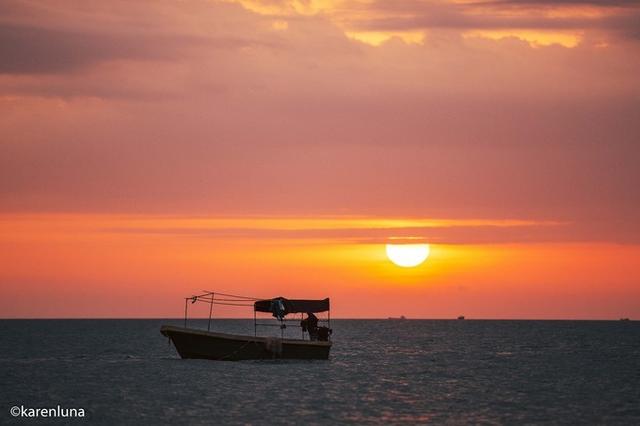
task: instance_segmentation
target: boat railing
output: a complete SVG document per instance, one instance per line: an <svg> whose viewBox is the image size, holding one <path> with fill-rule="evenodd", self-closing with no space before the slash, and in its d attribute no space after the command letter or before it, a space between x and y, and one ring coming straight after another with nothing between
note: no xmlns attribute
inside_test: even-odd
<svg viewBox="0 0 640 426"><path fill-rule="evenodd" d="M281 331L281 337L284 338L284 331L288 326L301 327L302 340L305 336L304 328L302 326L302 321L304 318L304 314L300 312L300 317L292 318L272 318L278 323L267 323L258 321L257 312L255 306L255 302L262 300L270 300L265 299L243 296L204 290L204 293L185 297L184 316L184 328L187 328L189 306L196 303L204 303L209 304L209 309L207 327L207 331L211 331L211 325L213 317L213 305L244 307L252 307L254 316L254 335L257 335L257 331L258 327L279 327ZM327 309L327 318L318 318L318 323L326 324L329 329L331 324L330 313L330 309Z"/></svg>

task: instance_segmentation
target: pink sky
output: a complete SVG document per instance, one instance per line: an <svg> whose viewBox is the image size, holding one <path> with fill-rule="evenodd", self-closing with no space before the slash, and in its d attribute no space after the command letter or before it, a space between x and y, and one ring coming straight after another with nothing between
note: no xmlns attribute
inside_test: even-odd
<svg viewBox="0 0 640 426"><path fill-rule="evenodd" d="M135 316L178 316L180 297L207 288L271 296L287 290L297 297L333 296L340 316L386 316L375 303L382 294L395 293L402 313L417 317L451 317L463 313L480 317L593 318L640 316L640 278L633 265L640 264L640 167L640 4L635 1L412 1L316 0L8 2L0 2L0 304L0 317ZM379 257L376 248L393 236L425 238L435 247L431 259L407 276ZM157 288L143 308L125 299ZM279 223L263 224L264 217L300 224L294 230ZM414 221L373 226L372 219ZM78 307L84 298L98 299L95 308ZM292 264L281 260L299 249L301 254ZM445 226L425 222L434 219L451 221ZM364 292L366 301L348 308Z"/></svg>

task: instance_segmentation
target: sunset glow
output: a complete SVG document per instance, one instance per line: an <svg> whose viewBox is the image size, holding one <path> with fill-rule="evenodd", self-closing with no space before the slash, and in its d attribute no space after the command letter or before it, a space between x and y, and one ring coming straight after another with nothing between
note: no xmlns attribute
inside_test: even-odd
<svg viewBox="0 0 640 426"><path fill-rule="evenodd" d="M220 0L79 2L7 1L0 6L0 317L180 317L180 297L206 288L252 296L331 297L336 317L454 318L462 313L474 318L599 318L640 317L640 200L636 186L640 179L640 70L639 5L632 2L464 1L407 2L355 0ZM223 311L226 316L248 316L248 312Z"/></svg>

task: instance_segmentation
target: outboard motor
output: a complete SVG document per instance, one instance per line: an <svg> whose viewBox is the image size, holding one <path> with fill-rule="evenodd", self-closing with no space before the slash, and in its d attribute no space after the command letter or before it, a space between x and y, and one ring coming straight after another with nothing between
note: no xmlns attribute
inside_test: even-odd
<svg viewBox="0 0 640 426"><path fill-rule="evenodd" d="M318 327L317 334L318 340L321 341L328 341L329 337L332 333L332 329L329 328L324 326L320 326L322 327Z"/></svg>

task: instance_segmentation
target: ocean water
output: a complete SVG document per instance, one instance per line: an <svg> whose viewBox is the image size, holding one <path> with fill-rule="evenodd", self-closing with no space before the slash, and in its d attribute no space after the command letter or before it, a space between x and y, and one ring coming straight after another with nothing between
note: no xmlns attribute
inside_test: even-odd
<svg viewBox="0 0 640 426"><path fill-rule="evenodd" d="M225 362L179 359L175 350L159 332L161 324L182 324L182 320L1 320L0 331L0 424L47 424L57 420L14 418L9 413L12 406L80 408L86 410L84 419L57 419L58 423L127 424L423 424L640 424L640 322L542 321L332 320L334 344L330 361L259 361ZM253 320L214 320L213 329L218 331L253 333ZM206 321L192 321L193 326L206 328Z"/></svg>

